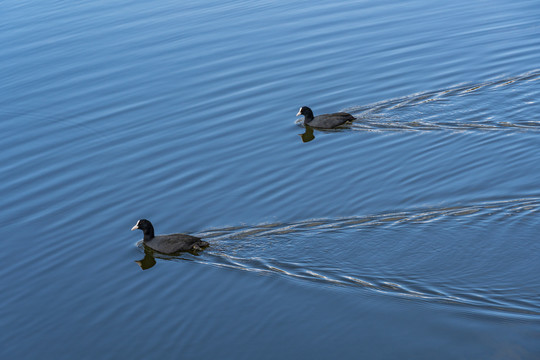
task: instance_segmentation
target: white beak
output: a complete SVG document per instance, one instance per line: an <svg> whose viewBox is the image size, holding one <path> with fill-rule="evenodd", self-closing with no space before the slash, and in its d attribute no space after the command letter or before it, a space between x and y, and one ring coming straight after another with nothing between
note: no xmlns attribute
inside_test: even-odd
<svg viewBox="0 0 540 360"><path fill-rule="evenodd" d="M131 231L138 229L139 221L138 221L135 226L134 225L131 229Z"/></svg>
<svg viewBox="0 0 540 360"><path fill-rule="evenodd" d="M302 114L301 115L301 111L300 109L296 115L297 116L301 116Z"/></svg>

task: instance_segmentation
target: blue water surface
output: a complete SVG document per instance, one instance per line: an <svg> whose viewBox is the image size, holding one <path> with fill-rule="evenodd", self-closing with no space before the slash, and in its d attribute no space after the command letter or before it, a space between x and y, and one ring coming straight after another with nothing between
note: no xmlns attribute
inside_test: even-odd
<svg viewBox="0 0 540 360"><path fill-rule="evenodd" d="M334 358L413 359L537 359L540 355L540 189L540 4L536 1L371 2L363 1L155 1L36 2L7 0L0 3L0 118L2 122L0 185L3 227L1 275L4 296L0 310L0 358L12 359L51 358L262 359ZM186 232L204 237L212 246L198 254L166 255L145 251L140 233L128 231L141 218L151 219L158 233ZM295 115L300 106L310 106L316 114L347 111L358 119L341 129L310 132Z"/></svg>

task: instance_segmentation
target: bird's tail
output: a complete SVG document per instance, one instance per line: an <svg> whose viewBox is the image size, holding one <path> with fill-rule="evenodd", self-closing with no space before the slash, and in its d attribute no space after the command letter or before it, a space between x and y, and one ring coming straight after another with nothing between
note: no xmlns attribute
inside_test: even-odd
<svg viewBox="0 0 540 360"><path fill-rule="evenodd" d="M199 247L204 248L209 246L210 244L208 242L204 241L199 241L197 244Z"/></svg>

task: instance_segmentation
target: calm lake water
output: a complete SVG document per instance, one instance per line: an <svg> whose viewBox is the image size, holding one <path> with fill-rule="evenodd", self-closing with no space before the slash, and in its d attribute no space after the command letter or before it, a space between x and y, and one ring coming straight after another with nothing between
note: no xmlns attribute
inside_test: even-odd
<svg viewBox="0 0 540 360"><path fill-rule="evenodd" d="M39 2L4 0L0 5L0 84L2 220L4 224L0 321L0 354L2 359L119 359L123 358L188 359L539 359L540 355L540 7L539 1L408 1L394 2L232 1L143 1ZM140 232L129 232L139 218L150 218L159 233L185 232L205 237L212 245L203 253L173 256L145 253ZM317 114L341 111L351 112L358 121L339 130L307 132L294 114L305 104Z"/></svg>

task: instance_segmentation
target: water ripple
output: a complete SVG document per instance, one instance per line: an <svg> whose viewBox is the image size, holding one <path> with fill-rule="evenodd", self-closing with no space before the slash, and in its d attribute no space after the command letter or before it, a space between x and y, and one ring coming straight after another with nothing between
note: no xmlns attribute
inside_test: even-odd
<svg viewBox="0 0 540 360"><path fill-rule="evenodd" d="M527 130L536 131L540 130L540 121L519 116L525 106L529 112L531 106L538 106L537 98L540 92L537 82L540 78L540 70L535 70L517 76L501 78L477 84L460 85L444 89L417 93L410 95L378 102L362 106L351 107L343 109L358 118L349 128L354 131L403 131L454 130L458 131L467 130ZM498 106L487 106L507 97L511 92L513 105L505 108L504 113Z"/></svg>
<svg viewBox="0 0 540 360"><path fill-rule="evenodd" d="M521 284L510 281L503 283L494 276L473 276L476 271L481 272L481 267L470 269L473 275L468 274L466 282L460 278L464 275L455 269L430 276L416 270L406 255L411 250L422 252L422 247L417 247L415 237L407 236L403 244L379 245L377 257L387 258L377 266L370 263L371 258L364 253L356 253L358 242L373 243L369 238L385 239L387 231L396 231L408 234L425 231L428 227L437 226L442 233L446 227L459 229L487 224L482 226L495 226L499 222L505 221L510 228L537 221L540 213L540 196L459 206L421 209L351 217L315 219L286 223L272 223L249 226L240 226L211 229L199 234L211 242L212 246L199 256L184 255L179 258L159 255L161 259L177 261L188 260L219 267L264 274L274 274L297 280L338 286L350 289L361 289L399 296L475 307L484 310L502 311L515 314L540 315L534 284ZM429 238L429 242L439 242L441 247L436 251L443 252L456 246L457 239L452 236L447 237L454 243ZM429 265L438 267L441 259L436 257Z"/></svg>

